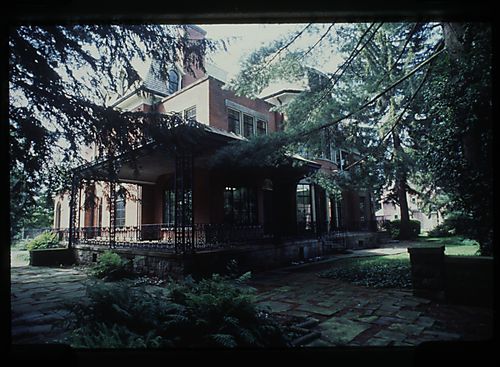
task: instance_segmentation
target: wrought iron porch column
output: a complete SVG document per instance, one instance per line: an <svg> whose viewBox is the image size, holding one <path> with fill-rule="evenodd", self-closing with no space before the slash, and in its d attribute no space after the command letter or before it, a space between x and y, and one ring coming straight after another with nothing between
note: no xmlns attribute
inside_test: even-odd
<svg viewBox="0 0 500 367"><path fill-rule="evenodd" d="M79 191L79 189L81 178L78 174L74 173L72 178L70 198L70 210L69 227L69 231L68 248L72 248L75 244L77 239L76 225L77 217L76 209L77 203L77 194Z"/></svg>
<svg viewBox="0 0 500 367"><path fill-rule="evenodd" d="M175 252L184 254L194 252L194 223L192 194L193 186L193 155L180 150L175 156L175 173L174 188L175 204L174 223L175 245Z"/></svg>
<svg viewBox="0 0 500 367"><path fill-rule="evenodd" d="M116 239L116 217L115 219L116 211L116 182L113 180L109 182L109 213L110 217L109 238L109 247L111 248L115 247Z"/></svg>

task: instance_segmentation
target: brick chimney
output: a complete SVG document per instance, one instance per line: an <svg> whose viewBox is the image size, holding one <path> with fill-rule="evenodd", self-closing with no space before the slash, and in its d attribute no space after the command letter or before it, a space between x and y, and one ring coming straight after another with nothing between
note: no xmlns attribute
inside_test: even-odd
<svg viewBox="0 0 500 367"><path fill-rule="evenodd" d="M205 65L204 54L201 60L187 60L184 66L184 74L182 77L182 82L181 87L183 88L191 84L197 80L203 78L206 74L200 65L196 65L201 62L203 66ZM205 40L206 31L198 26L194 25L185 25L185 34L194 44L198 40ZM190 63L191 71L188 70L188 63Z"/></svg>

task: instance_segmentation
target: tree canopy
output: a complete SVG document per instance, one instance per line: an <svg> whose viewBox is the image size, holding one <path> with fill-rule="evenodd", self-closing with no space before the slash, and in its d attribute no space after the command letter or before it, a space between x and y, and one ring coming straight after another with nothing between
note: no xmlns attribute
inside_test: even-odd
<svg viewBox="0 0 500 367"><path fill-rule="evenodd" d="M111 97L130 87L140 78L133 61L155 60L159 65L171 65L176 62L186 66L188 73L195 67L203 68L204 54L215 47L215 43L205 39L190 39L185 26L144 24L135 25L71 24L58 25L36 24L22 24L11 27L8 39L9 47L9 132L11 183L11 205L32 205L39 187L44 184L60 189L69 184L68 170L81 162L80 149L95 144L114 152L128 151L137 139L143 120L132 114L123 114L111 106ZM159 69L160 77L166 78L167 67ZM20 219L15 216L10 220L16 223Z"/></svg>
<svg viewBox="0 0 500 367"><path fill-rule="evenodd" d="M358 183L377 191L384 185L391 190L387 200L393 200L400 205L403 219L409 221L406 192L417 193L428 201L443 202L435 199L437 193L447 193L446 210L459 210L472 219L476 229L471 235L480 242L483 253L490 252L492 217L490 194L480 197L479 192L492 192L491 129L491 29L488 24L408 23L352 23L330 25L323 34L317 27L317 42L334 42L344 59L334 73L325 73L319 84L309 78L310 89L301 93L282 110L287 116L284 135L275 144L302 146L319 157L327 142L338 148L350 148L359 152L363 158L346 167L351 171L349 175L337 174L328 179L338 185ZM284 39L259 49L248 58L240 75L232 83L233 90L241 94L256 95L271 82L285 78L290 80L308 77L307 57L314 59L312 50L314 45L288 51L288 46L303 30ZM251 77L255 71L259 71L259 76ZM325 57L324 64L332 61Z"/></svg>

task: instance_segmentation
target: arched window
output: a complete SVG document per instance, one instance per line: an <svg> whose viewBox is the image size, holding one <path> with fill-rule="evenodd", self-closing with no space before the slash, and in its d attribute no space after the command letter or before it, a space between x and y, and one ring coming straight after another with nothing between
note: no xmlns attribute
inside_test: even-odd
<svg viewBox="0 0 500 367"><path fill-rule="evenodd" d="M179 74L174 70L170 70L168 73L168 90L169 94L172 94L176 92L179 88Z"/></svg>

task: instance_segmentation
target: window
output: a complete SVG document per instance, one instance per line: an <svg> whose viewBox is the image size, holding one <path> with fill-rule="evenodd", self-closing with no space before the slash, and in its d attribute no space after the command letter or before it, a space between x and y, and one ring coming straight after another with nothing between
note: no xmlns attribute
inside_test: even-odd
<svg viewBox="0 0 500 367"><path fill-rule="evenodd" d="M311 193L311 188L309 184L298 184L296 192L297 214L297 222L302 225L305 225L307 229L313 219L312 216Z"/></svg>
<svg viewBox="0 0 500 367"><path fill-rule="evenodd" d="M170 70L168 73L168 92L171 94L175 93L179 88L179 77L178 73L174 70Z"/></svg>
<svg viewBox="0 0 500 367"><path fill-rule="evenodd" d="M234 132L236 134L240 134L240 112L232 109L228 109L228 128L230 132Z"/></svg>
<svg viewBox="0 0 500 367"><path fill-rule="evenodd" d="M261 120L257 120L256 131L258 136L259 135L265 135L267 132L267 121Z"/></svg>
<svg viewBox="0 0 500 367"><path fill-rule="evenodd" d="M187 121L192 120L196 120L196 106L193 106L185 110L184 111L184 119Z"/></svg>
<svg viewBox="0 0 500 367"><path fill-rule="evenodd" d="M244 114L243 117L243 135L248 138L254 135L254 120L252 116Z"/></svg>
<svg viewBox="0 0 500 367"><path fill-rule="evenodd" d="M115 225L118 227L124 227L125 225L125 214L126 202L125 197L123 194L119 194L121 195L118 195L116 200L115 221Z"/></svg>
<svg viewBox="0 0 500 367"><path fill-rule="evenodd" d="M226 187L224 191L224 219L226 223L238 225L250 225L257 224L257 200L256 189L249 187Z"/></svg>
<svg viewBox="0 0 500 367"><path fill-rule="evenodd" d="M164 190L163 201L163 224L166 224L168 226L174 226L175 220L175 194L174 190L169 188Z"/></svg>

